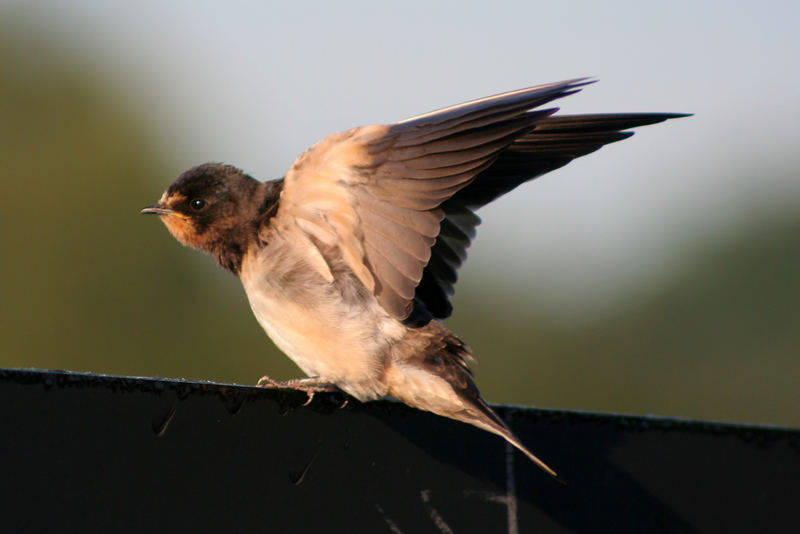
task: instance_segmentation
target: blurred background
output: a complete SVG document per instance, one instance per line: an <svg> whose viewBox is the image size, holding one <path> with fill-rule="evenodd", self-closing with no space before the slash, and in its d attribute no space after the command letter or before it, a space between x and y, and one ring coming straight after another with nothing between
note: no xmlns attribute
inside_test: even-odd
<svg viewBox="0 0 800 534"><path fill-rule="evenodd" d="M0 216L0 366L198 379L252 384L266 372L277 379L298 376L301 372L274 348L252 316L238 281L199 253L181 247L156 219L139 215L183 169L208 160L233 163L260 179L280 178L300 152L328 134L362 124L385 123L488 94L574 77L597 76L600 82L559 103L565 113L641 111L694 112L696 116L651 127L523 187L480 212L484 222L457 287L456 312L447 323L474 348L478 384L491 402L800 426L800 156L797 147L800 118L800 39L795 27L800 11L798 2L572 2L568 3L407 1L400 4L368 2L133 2L5 0L0 6L0 154L3 201Z"/></svg>

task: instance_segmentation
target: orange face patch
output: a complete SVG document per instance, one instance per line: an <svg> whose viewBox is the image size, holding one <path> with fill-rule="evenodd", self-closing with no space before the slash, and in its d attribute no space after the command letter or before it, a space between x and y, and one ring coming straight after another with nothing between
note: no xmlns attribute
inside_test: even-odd
<svg viewBox="0 0 800 534"><path fill-rule="evenodd" d="M170 232L178 241L184 245L198 248L199 244L197 238L195 230L190 217L178 211L172 213L159 215L160 218ZM176 193L169 196L168 197L166 191L159 202L159 205L173 210L179 204L185 202L186 196Z"/></svg>
<svg viewBox="0 0 800 534"><path fill-rule="evenodd" d="M165 215L159 215L162 221L173 236L180 242L185 245L198 248L197 237L191 220L185 215L178 212Z"/></svg>

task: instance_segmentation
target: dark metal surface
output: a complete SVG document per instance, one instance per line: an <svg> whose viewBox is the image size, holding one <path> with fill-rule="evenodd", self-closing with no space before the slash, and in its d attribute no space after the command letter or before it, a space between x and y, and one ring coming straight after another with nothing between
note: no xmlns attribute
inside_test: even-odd
<svg viewBox="0 0 800 534"><path fill-rule="evenodd" d="M797 529L800 500L800 431L765 427L715 424L666 419L508 408L498 409L528 446L558 471L564 484L550 478L499 438L462 424L387 402L341 404L345 397L319 393L307 407L304 393L205 383L21 370L0 370L0 532L139 532L192 530L198 532L464 533L517 532L785 532Z"/></svg>

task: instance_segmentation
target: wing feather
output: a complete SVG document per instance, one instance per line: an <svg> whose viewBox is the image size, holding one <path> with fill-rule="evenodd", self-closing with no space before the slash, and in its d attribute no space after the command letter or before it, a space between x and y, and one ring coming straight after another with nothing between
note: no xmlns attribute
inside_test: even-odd
<svg viewBox="0 0 800 534"><path fill-rule="evenodd" d="M449 298L453 295L458 269L466 258L466 251L475 235L480 219L474 211L525 182L565 165L574 159L597 150L603 146L632 136L633 132L619 130L663 122L669 119L688 116L684 114L656 113L627 113L544 117L531 132L520 138L503 151L488 169L478 175L468 187L461 190L440 206L446 215L441 224L441 233L433 248L430 262L425 269L416 296L435 318L447 318L453 310Z"/></svg>
<svg viewBox="0 0 800 534"><path fill-rule="evenodd" d="M407 319L415 306L423 306L435 317L446 317L453 310L449 301L460 268L480 220L473 211L527 180L560 166L574 158L631 135L619 130L672 118L664 114L578 116L568 117L552 116L558 109L534 109L577 91L590 81L577 79L491 96L422 115L390 125L360 127L326 138L298 158L285 178L283 193L275 219L284 226L293 226L322 248L319 253L331 262L340 257L389 314L398 319Z"/></svg>

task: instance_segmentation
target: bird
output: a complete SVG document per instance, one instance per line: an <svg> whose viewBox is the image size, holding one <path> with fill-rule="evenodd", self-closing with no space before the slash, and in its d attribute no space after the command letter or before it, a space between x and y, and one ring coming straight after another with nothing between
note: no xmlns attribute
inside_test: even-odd
<svg viewBox="0 0 800 534"><path fill-rule="evenodd" d="M293 387L312 393L339 389L362 402L387 398L498 434L554 478L557 472L532 453L480 395L470 365L474 360L468 345L442 323L452 312L451 300L458 273L481 220L474 211L520 185L611 143L634 135L629 129L688 115L677 113L634 113L558 115L558 108L546 104L577 92L596 80L579 78L506 92L441 109L389 124L357 127L322 139L297 157L284 177L262 183L231 164L205 163L187 170L168 186L158 202L140 212L158 215L171 234L181 243L210 254L222 268L239 277L254 315L269 337L308 376L280 383L265 376L259 385Z"/></svg>

